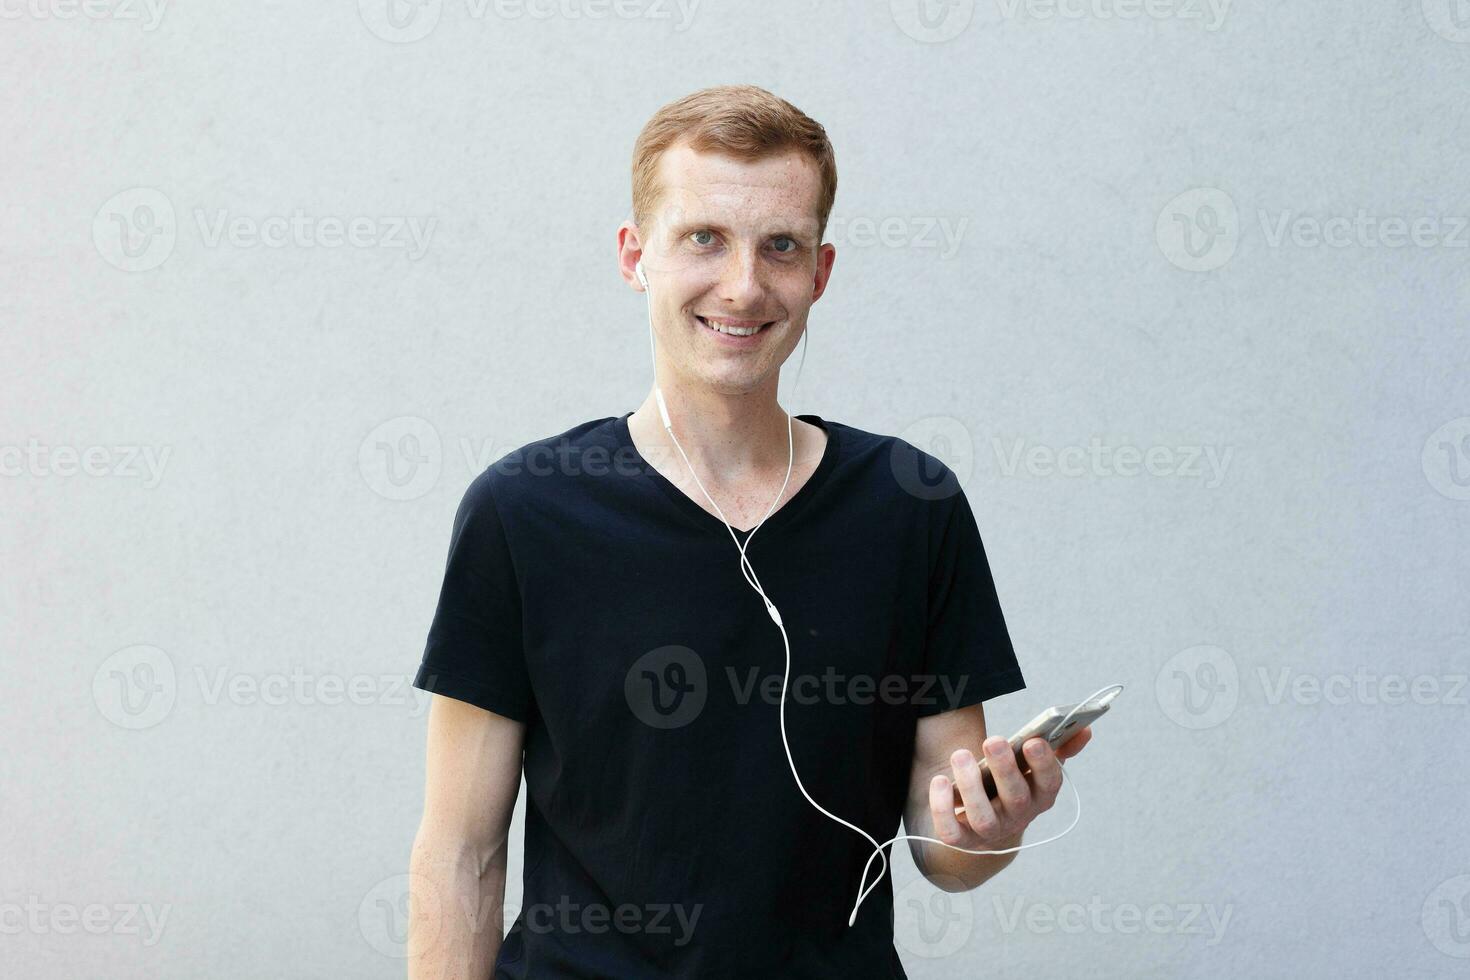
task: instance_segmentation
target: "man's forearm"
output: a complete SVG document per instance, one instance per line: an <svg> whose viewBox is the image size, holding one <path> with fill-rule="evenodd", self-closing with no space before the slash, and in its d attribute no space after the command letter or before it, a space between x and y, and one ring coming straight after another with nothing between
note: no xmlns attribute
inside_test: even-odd
<svg viewBox="0 0 1470 980"><path fill-rule="evenodd" d="M409 980L468 980L489 977L502 942L503 910L506 863L505 841L485 855L460 842L443 842L421 839L415 841L410 864L410 911L407 947Z"/></svg>
<svg viewBox="0 0 1470 980"><path fill-rule="evenodd" d="M999 855L983 855L969 854L927 841L916 841L912 852L915 862L922 874L941 890L952 892L966 891L979 886L1009 865L1016 857L1015 853ZM998 850L1019 846L1024 832L985 849ZM932 829L923 836L934 836Z"/></svg>

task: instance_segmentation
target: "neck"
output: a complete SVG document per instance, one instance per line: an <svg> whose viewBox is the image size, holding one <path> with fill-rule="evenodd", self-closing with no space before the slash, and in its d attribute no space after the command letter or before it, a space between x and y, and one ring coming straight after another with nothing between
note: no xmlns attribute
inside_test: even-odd
<svg viewBox="0 0 1470 980"><path fill-rule="evenodd" d="M774 385L748 393L728 394L674 383L661 386L675 437L704 481L731 482L779 469L784 473L790 457L787 414L778 403ZM656 446L661 457L682 467L682 460L663 424L652 389L627 422L643 444ZM791 419L791 438L796 440L799 423Z"/></svg>

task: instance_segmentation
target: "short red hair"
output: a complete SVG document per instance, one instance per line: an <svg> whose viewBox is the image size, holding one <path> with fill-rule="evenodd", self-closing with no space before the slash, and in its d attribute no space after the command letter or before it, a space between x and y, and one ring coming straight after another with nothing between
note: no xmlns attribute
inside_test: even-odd
<svg viewBox="0 0 1470 980"><path fill-rule="evenodd" d="M819 238L824 231L835 199L837 180L834 152L823 127L790 103L755 85L726 85L702 89L661 107L647 122L635 142L632 163L633 222L640 226L656 205L661 190L657 178L659 156L670 147L682 141L698 152L717 152L748 162L792 149L803 153L816 164L821 182L817 208Z"/></svg>

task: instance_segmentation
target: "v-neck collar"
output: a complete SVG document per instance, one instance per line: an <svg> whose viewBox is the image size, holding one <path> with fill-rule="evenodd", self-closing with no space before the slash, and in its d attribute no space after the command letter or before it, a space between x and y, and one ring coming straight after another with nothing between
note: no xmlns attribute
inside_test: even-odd
<svg viewBox="0 0 1470 980"><path fill-rule="evenodd" d="M805 421L822 429L827 437L822 457L814 471L804 484L758 527L769 529L782 526L794 518L816 491L835 464L838 454L838 435L836 427L814 414L798 414L793 417ZM632 439L627 420L632 415L630 411L615 419L613 427L620 448L631 453L645 473L678 508L702 525L724 531L727 525L718 515L707 510L682 491L649 463L638 450ZM755 528L743 530L729 526L739 540L746 540Z"/></svg>

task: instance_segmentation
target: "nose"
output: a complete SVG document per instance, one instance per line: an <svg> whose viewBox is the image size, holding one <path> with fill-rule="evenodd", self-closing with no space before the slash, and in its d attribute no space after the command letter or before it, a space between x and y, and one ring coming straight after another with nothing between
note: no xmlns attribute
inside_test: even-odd
<svg viewBox="0 0 1470 980"><path fill-rule="evenodd" d="M760 312L763 290L760 278L759 256L754 248L731 249L722 270L718 286L721 301L729 306L731 310L746 313Z"/></svg>

